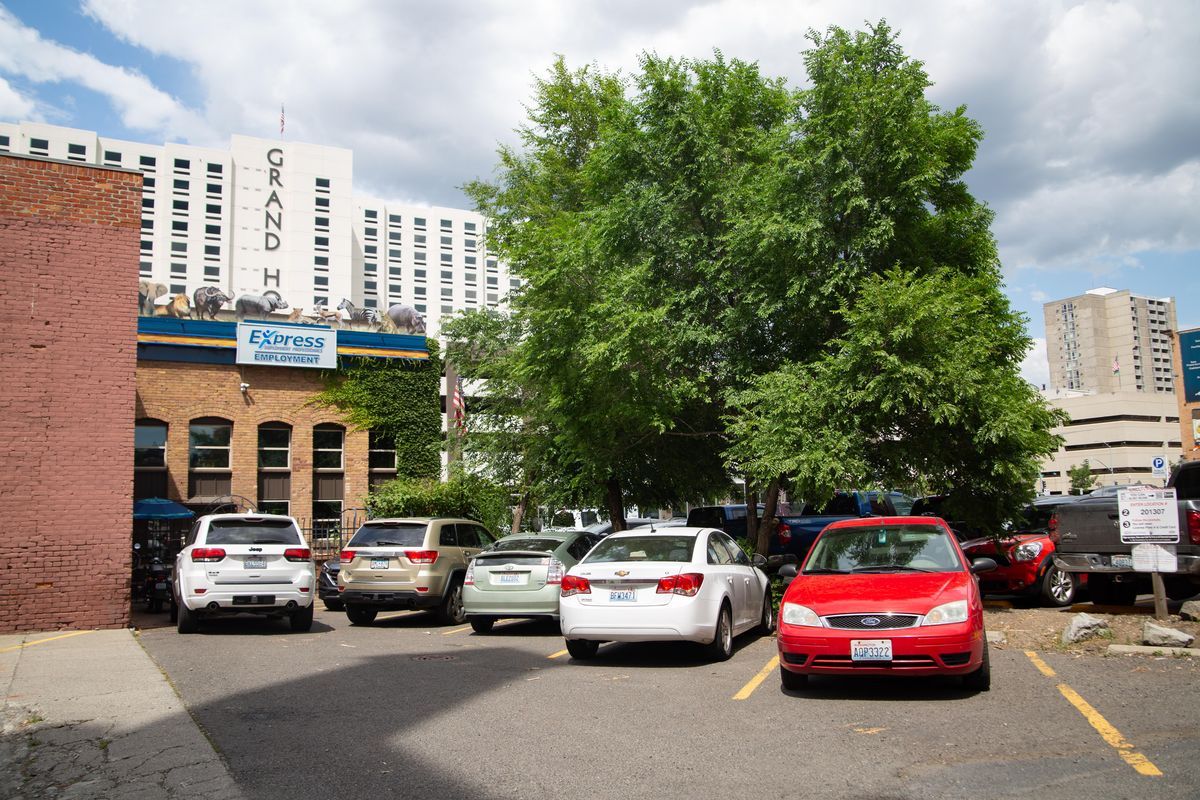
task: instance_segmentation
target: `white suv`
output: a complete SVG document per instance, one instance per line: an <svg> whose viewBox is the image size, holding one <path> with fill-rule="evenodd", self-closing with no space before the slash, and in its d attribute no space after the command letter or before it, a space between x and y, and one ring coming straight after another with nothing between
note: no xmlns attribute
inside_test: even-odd
<svg viewBox="0 0 1200 800"><path fill-rule="evenodd" d="M193 525L183 548L176 558L173 579L172 615L180 633L196 632L203 617L220 614L247 613L290 618L291 630L301 632L311 629L316 580L311 551L293 518L287 516L258 514L217 514L200 517Z"/></svg>

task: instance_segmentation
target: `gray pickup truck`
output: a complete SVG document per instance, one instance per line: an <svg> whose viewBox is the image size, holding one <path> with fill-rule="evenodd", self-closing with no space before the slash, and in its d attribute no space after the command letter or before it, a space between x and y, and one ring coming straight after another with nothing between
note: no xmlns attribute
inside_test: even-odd
<svg viewBox="0 0 1200 800"><path fill-rule="evenodd" d="M1093 602L1099 604L1131 605L1139 594L1149 592L1149 574L1133 571L1132 545L1121 541L1118 500L1114 497L1095 497L1064 505L1057 510L1052 525L1051 536L1056 544L1054 559L1057 567L1071 573L1087 573L1087 583ZM1166 484L1176 490L1180 539L1176 546L1178 572L1163 575L1166 594L1173 600L1183 600L1200 592L1200 460L1179 464Z"/></svg>

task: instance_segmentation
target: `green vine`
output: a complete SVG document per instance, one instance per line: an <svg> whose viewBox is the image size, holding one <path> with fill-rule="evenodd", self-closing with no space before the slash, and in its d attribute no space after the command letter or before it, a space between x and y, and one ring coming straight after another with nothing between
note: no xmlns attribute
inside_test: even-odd
<svg viewBox="0 0 1200 800"><path fill-rule="evenodd" d="M325 389L310 401L313 405L335 408L343 414L348 424L360 429L378 431L392 436L395 442L397 478L435 478L440 476L442 435L441 429L440 384L442 364L436 340L428 340L429 360L386 359L362 357L341 357L337 371L325 376Z"/></svg>

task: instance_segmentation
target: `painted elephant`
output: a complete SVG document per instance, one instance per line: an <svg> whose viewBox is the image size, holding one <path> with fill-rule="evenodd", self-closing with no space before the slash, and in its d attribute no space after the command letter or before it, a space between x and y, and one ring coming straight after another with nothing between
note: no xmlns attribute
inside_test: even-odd
<svg viewBox="0 0 1200 800"><path fill-rule="evenodd" d="M423 316L413 306L406 304L395 304L388 308L387 315L399 331L410 334L420 334L426 332L426 324Z"/></svg>
<svg viewBox="0 0 1200 800"><path fill-rule="evenodd" d="M168 287L164 284L147 281L139 281L138 287L139 307L139 315L146 316L155 316L155 301L168 293Z"/></svg>
<svg viewBox="0 0 1200 800"><path fill-rule="evenodd" d="M266 319L272 311L289 308L288 304L275 290L269 290L260 295L243 295L237 298L235 305L236 318L240 321L248 317L260 319Z"/></svg>

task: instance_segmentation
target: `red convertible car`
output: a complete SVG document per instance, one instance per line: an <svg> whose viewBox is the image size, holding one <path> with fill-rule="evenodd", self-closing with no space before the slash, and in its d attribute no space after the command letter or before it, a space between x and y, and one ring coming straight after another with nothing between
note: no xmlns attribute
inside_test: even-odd
<svg viewBox="0 0 1200 800"><path fill-rule="evenodd" d="M973 573L996 568L993 559L983 557L970 565L946 523L938 517L867 517L836 522L823 529L800 569L785 564L779 575L792 579L782 598L777 639L782 686L789 691L802 688L810 675L869 674L961 676L965 687L981 692L990 689L990 668L980 593Z"/></svg>

